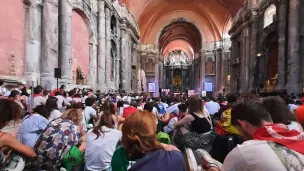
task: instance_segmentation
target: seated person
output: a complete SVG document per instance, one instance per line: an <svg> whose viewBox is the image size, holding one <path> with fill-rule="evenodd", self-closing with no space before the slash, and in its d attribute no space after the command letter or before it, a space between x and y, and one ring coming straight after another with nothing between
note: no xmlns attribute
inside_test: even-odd
<svg viewBox="0 0 304 171"><path fill-rule="evenodd" d="M144 171L148 170L166 171L170 170L175 171L185 171L185 168L182 154L173 146L169 145L165 145L158 142L155 134L156 130L155 119L151 113L147 111L138 111L126 118L126 119L122 128L122 142L123 148L120 148L115 151L111 163L112 171Z"/></svg>
<svg viewBox="0 0 304 171"><path fill-rule="evenodd" d="M208 112L202 103L202 99L200 97L196 96L192 96L188 99L189 105L189 114L179 121L174 124L176 130L177 128L176 138L174 139L175 143L184 147L195 149L202 148L206 145L211 143L212 141L212 137L211 133L212 127L212 122Z"/></svg>
<svg viewBox="0 0 304 171"><path fill-rule="evenodd" d="M173 115L172 114L173 118L171 118L167 126L164 127L164 131L165 133L169 133L173 131L174 129L174 124L178 121L182 119L186 116L187 108L186 104L182 103L178 105L179 113L179 115Z"/></svg>

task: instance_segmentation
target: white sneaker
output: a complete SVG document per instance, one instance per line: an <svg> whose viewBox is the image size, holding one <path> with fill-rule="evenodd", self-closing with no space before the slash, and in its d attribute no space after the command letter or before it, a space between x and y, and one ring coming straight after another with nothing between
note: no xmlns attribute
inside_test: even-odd
<svg viewBox="0 0 304 171"><path fill-rule="evenodd" d="M222 163L221 163L218 161L212 158L208 152L202 149L198 149L197 151L196 149L196 152L200 158L202 162L202 164L201 162L202 166L206 169L209 169L210 167L214 167L218 169L220 169L222 167Z"/></svg>

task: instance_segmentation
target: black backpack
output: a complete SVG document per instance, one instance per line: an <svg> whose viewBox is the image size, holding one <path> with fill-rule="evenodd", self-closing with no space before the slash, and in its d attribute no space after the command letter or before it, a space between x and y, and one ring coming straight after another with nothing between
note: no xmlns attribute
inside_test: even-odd
<svg viewBox="0 0 304 171"><path fill-rule="evenodd" d="M243 142L243 141L239 135L238 135L232 134L234 135L219 135L214 139L212 147L211 154L212 158L213 158L222 163L223 163L225 159L229 152L233 150L238 144L242 144Z"/></svg>

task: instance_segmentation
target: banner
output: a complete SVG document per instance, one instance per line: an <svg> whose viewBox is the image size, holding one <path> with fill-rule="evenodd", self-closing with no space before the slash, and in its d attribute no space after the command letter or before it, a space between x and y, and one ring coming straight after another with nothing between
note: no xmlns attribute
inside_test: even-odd
<svg viewBox="0 0 304 171"><path fill-rule="evenodd" d="M188 90L188 97L193 96L191 95L195 95L195 90Z"/></svg>
<svg viewBox="0 0 304 171"><path fill-rule="evenodd" d="M149 83L148 86L148 92L155 93L156 92L155 88L156 90L155 85L155 83Z"/></svg>
<svg viewBox="0 0 304 171"><path fill-rule="evenodd" d="M211 83L204 83L204 90L207 92L212 92L213 90L213 84Z"/></svg>

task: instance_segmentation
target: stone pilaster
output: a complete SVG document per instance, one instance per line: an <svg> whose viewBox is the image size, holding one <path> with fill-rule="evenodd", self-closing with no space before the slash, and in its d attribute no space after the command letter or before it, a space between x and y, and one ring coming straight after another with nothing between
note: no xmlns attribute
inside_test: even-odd
<svg viewBox="0 0 304 171"><path fill-rule="evenodd" d="M159 95L159 85L160 81L159 80L160 76L159 67L158 57L156 57L155 66L154 65L155 69L155 74L154 78L155 86L155 90L154 97L158 97Z"/></svg>
<svg viewBox="0 0 304 171"><path fill-rule="evenodd" d="M221 91L221 87L222 73L222 54L223 56L222 51L222 49L217 49L216 52L216 87L215 85L216 89L215 91L217 92Z"/></svg>
<svg viewBox="0 0 304 171"><path fill-rule="evenodd" d="M34 86L38 84L40 84L40 71L41 43L41 23L42 11L41 13L42 4L37 4L37 1L33 0L29 0L31 1L24 1L25 5L25 13L26 17L25 26L25 67L24 74L27 78L29 82L33 81L34 82Z"/></svg>
<svg viewBox="0 0 304 171"><path fill-rule="evenodd" d="M120 68L121 52L121 47L120 36L121 38L120 33L120 29L121 28L117 27L117 32L116 43L117 41L116 45L117 53L115 63L116 61L115 65L116 69L115 67L115 87L119 88L120 80Z"/></svg>
<svg viewBox="0 0 304 171"><path fill-rule="evenodd" d="M105 3L103 0L99 0L98 3L98 11L99 9L98 16L98 61L97 59L98 66L97 71L98 69L98 77L97 79L98 85L100 88L104 88L106 78L105 77L105 69L106 65L105 61L106 55L105 55L106 50L105 45L106 40L105 29Z"/></svg>
<svg viewBox="0 0 304 171"><path fill-rule="evenodd" d="M252 11L252 16L251 21L252 19L251 31L251 35L250 40L251 38L250 44L250 48L249 65L249 87L248 92L250 92L256 89L255 76L256 69L256 65L257 47L257 34L258 26L257 13L256 11Z"/></svg>
<svg viewBox="0 0 304 171"><path fill-rule="evenodd" d="M106 68L105 72L106 78L105 82L108 87L111 82L110 74L111 72L111 66L110 62L111 54L111 15L110 10L107 6L105 9L105 33L106 39L105 46L106 44L105 53L105 58L106 56L105 65L106 65L105 70Z"/></svg>
<svg viewBox="0 0 304 171"><path fill-rule="evenodd" d="M89 58L89 62L88 85L92 86L90 87L95 87L97 83L97 51L98 45L94 43L90 42L89 45L89 54L90 54Z"/></svg>
<svg viewBox="0 0 304 171"><path fill-rule="evenodd" d="M72 58L72 46L71 48L72 40L72 4L71 0L59 0L59 51L59 66L61 70L62 79L67 82L72 82L72 63L70 63L70 59Z"/></svg>
<svg viewBox="0 0 304 171"><path fill-rule="evenodd" d="M221 73L222 77L221 82L221 89L222 91L225 87L226 92L228 91L227 89L228 81L227 83L227 78L229 74L229 60L230 52L223 52L222 58Z"/></svg>
<svg viewBox="0 0 304 171"><path fill-rule="evenodd" d="M287 46L286 37L289 35L286 35L286 29L288 28L287 21L287 6L288 0L281 0L279 3L279 17L278 36L278 60L278 80L276 89L278 90L283 89L285 88L286 78L286 65L285 59L287 56Z"/></svg>
<svg viewBox="0 0 304 171"><path fill-rule="evenodd" d="M47 89L51 89L55 87L54 71L55 70L53 69L58 67L58 4L58 0L44 0L43 2L42 23L42 35L41 66L41 85Z"/></svg>
<svg viewBox="0 0 304 171"><path fill-rule="evenodd" d="M249 72L249 59L250 41L250 37L248 33L248 27L245 27L242 34L242 39L241 48L242 50L240 59L241 61L241 71L240 76L241 82L240 80L241 85L240 86L241 92L247 92L248 88L248 82L249 82L248 78Z"/></svg>
<svg viewBox="0 0 304 171"><path fill-rule="evenodd" d="M289 38L288 43L288 66L287 79L287 83L286 87L289 94L292 93L299 93L300 91L300 61L299 42L300 38L299 33L299 7L299 0L290 0L289 18L288 37Z"/></svg>

